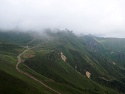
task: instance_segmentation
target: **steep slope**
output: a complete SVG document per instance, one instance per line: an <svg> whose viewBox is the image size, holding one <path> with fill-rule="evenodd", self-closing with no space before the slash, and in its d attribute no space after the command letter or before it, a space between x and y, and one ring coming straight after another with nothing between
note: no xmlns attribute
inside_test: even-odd
<svg viewBox="0 0 125 94"><path fill-rule="evenodd" d="M54 33L50 32L47 32L47 36L48 35L50 39L45 43L41 43L41 46L38 48L33 50L37 52L36 53L35 57L28 59L24 62L25 64L37 72L49 78L50 78L59 83L65 84L80 91L84 93L91 93L89 94L98 93L106 93L107 91L112 92L112 89L111 91L104 87L103 88L99 85L92 81L96 81L99 78L104 78L110 80L115 78L113 75L118 72L111 66L112 66L112 63L106 61L104 57L104 59L100 59L105 56L98 54L96 56L97 51L94 51L88 48L87 47L85 41L75 35L70 31L61 31L59 32ZM62 59L62 53L66 59ZM116 71L117 72L113 73L111 71L113 70L112 69ZM112 68L107 69L106 66L108 66ZM100 47L101 51L103 49L101 45ZM108 72L112 73L113 74L111 76ZM99 55L99 59L98 57Z"/></svg>
<svg viewBox="0 0 125 94"><path fill-rule="evenodd" d="M124 64L125 58L125 38L99 38L96 40L98 40L100 44L102 44L105 48L106 50L107 48L108 52L106 54L111 58L115 61L113 62L120 63Z"/></svg>
<svg viewBox="0 0 125 94"><path fill-rule="evenodd" d="M29 85L23 81L19 79L17 79L17 78L13 76L8 74L9 73L5 73L5 72L0 70L0 93L3 94L19 94L17 93L24 94L41 94L39 90L34 87Z"/></svg>
<svg viewBox="0 0 125 94"><path fill-rule="evenodd" d="M34 39L32 33L20 33L22 32L16 33L12 32L12 33L8 32L2 33L0 31L0 36L3 34L4 37L0 37L0 70L1 73L0 80L3 81L4 83L1 83L1 88L0 90L6 94L5 89L8 89L12 93L22 91L21 93L26 94L55 94L52 90L47 89L44 85L42 85L36 81L25 75L17 71L15 68L17 61L17 55L21 54L29 45L29 50L24 54L20 56L24 62L19 65L20 70L30 75L31 75L51 88L60 92L63 94L116 94L125 93L125 78L124 73L125 69L124 64L124 59L122 54L116 53L120 51L124 54L124 40L115 39L115 41L119 41L123 42L123 44L117 43L122 47L115 47L117 46L112 47L112 45L115 45L115 42L113 44L113 39L100 38L90 35L78 37L72 31L64 30L58 30L55 32L51 32L51 30L47 30L45 33L39 34L33 34L35 35L39 35L39 37ZM14 84L12 85L16 87L14 92L14 88L10 87L7 83ZM18 83L22 83L20 87ZM8 79L9 77L12 81L12 82ZM2 80L6 78L5 82ZM118 55L118 58L114 57ZM123 58L123 61L120 59ZM29 91L28 93L27 88ZM115 54L112 53L115 52Z"/></svg>
<svg viewBox="0 0 125 94"><path fill-rule="evenodd" d="M31 79L30 79L24 75L19 73L15 68L15 66L17 62L17 57L15 56L17 56L19 52L23 51L23 49L19 46L14 44L6 43L1 43L0 46L0 53L1 51L0 56L0 93L3 94L18 94L16 93L25 94L42 94L40 93L47 94L56 94L50 90L49 90L43 86L42 86Z"/></svg>
<svg viewBox="0 0 125 94"><path fill-rule="evenodd" d="M117 59L120 57L118 55L120 50L122 54L123 52L124 54L124 48L123 46L125 41L124 39L114 38L101 38L93 36L84 36L84 40L85 40L87 45L85 46L89 47L88 46L92 47L89 49L93 49L93 50L95 54L91 54L94 59L96 59L102 67L102 69L104 69L106 73L105 74L107 76L101 76L103 77L98 78L97 81L98 82L107 86L114 88L120 92L125 92L124 90L125 84L123 81L124 78L125 80L124 71L123 73L124 69L124 64L121 64L120 61L122 61ZM89 44L93 44L92 43L96 45L97 46L93 46ZM99 70L100 73L103 71ZM99 48L99 50L97 50L95 49ZM105 77L108 76L108 80L107 78L106 80L107 77ZM88 40L89 38L89 42ZM118 60L118 63L117 61Z"/></svg>

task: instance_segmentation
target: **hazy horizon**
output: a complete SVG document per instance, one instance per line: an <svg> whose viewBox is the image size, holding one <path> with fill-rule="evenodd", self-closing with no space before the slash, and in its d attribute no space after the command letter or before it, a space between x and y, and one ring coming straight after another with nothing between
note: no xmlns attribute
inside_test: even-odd
<svg viewBox="0 0 125 94"><path fill-rule="evenodd" d="M124 7L125 1L123 0L75 0L1 0L0 3L0 13L1 11L0 20L0 29L3 30L10 30L35 31L40 31L42 32L44 28L57 29L61 29L63 30L67 28L77 34L90 34L98 36L109 37L125 37L125 15L124 10L125 12L125 5Z"/></svg>

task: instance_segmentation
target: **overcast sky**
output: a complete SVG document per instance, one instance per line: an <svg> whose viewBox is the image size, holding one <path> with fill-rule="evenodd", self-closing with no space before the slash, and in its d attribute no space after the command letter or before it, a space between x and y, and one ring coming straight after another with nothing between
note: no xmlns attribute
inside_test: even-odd
<svg viewBox="0 0 125 94"><path fill-rule="evenodd" d="M68 28L66 29L72 30L76 33L90 34L108 36L121 37L125 37L125 0L0 0L0 29L9 30L15 29L32 30L40 30L45 28L49 28L56 29L56 28L63 29Z"/></svg>

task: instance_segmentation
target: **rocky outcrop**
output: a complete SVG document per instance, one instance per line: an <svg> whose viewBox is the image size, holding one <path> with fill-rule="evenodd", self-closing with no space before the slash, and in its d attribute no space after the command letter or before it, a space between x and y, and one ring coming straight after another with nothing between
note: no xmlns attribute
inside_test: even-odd
<svg viewBox="0 0 125 94"><path fill-rule="evenodd" d="M88 71L86 71L86 75L89 79L91 75L92 74Z"/></svg>
<svg viewBox="0 0 125 94"><path fill-rule="evenodd" d="M61 52L61 57L64 62L66 62L67 59L65 55Z"/></svg>

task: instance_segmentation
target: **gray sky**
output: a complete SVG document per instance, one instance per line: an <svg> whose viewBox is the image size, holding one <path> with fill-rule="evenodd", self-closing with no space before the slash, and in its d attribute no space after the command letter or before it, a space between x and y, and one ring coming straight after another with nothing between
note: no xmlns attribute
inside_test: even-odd
<svg viewBox="0 0 125 94"><path fill-rule="evenodd" d="M68 28L66 29L72 30L76 33L93 34L98 35L120 37L125 37L125 0L0 0L0 29L11 30L9 29L14 29L33 30L40 30L45 28L49 28L56 29L56 28L63 29Z"/></svg>

